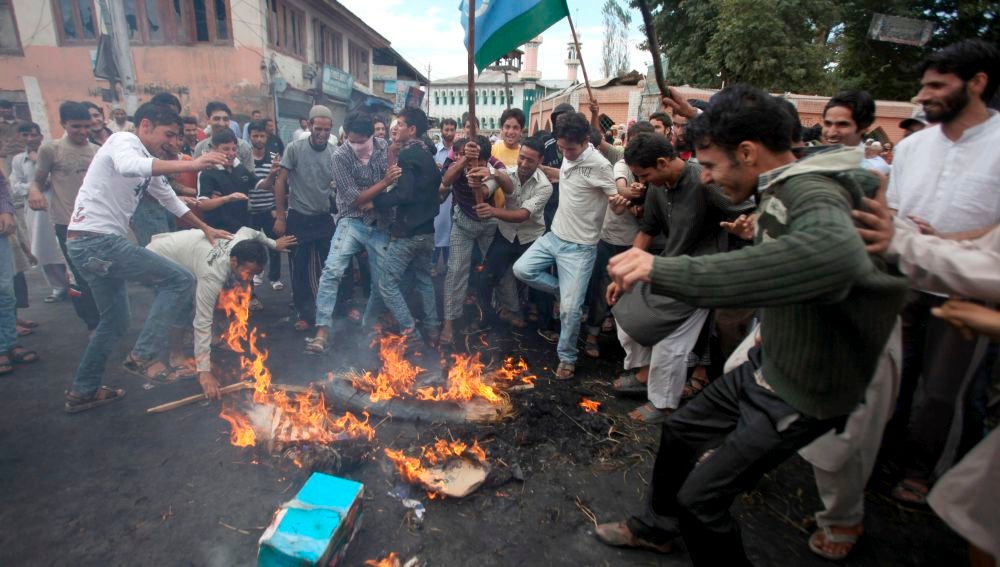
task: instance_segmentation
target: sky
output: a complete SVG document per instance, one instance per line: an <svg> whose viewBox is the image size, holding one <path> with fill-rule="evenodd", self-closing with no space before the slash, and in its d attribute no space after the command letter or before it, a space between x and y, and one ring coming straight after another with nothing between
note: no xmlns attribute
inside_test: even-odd
<svg viewBox="0 0 1000 567"><path fill-rule="evenodd" d="M393 47L426 76L427 66L431 65L430 80L466 74L467 57L464 47L464 34L458 0L338 0L346 7L391 42ZM603 24L600 8L603 4L602 0L567 0L581 46L581 50L589 78L595 80L604 76L601 69L603 34ZM542 33L543 42L539 50L539 67L542 72L542 79L561 80L566 78L566 47L573 40L566 18ZM629 9L632 16L628 41L631 54L631 68L643 73L652 60L648 52L639 50L637 46L644 38L639 10ZM618 0L620 5L627 6L627 0ZM583 81L582 71L578 73L578 80Z"/></svg>

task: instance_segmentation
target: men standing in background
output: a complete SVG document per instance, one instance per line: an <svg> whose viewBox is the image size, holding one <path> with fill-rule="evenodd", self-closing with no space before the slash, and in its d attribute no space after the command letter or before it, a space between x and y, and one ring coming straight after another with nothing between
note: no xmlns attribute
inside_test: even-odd
<svg viewBox="0 0 1000 567"><path fill-rule="evenodd" d="M0 99L0 166L5 174L11 172L11 165L13 157L21 151L17 130L19 123L14 114L14 106L11 101L4 99Z"/></svg>

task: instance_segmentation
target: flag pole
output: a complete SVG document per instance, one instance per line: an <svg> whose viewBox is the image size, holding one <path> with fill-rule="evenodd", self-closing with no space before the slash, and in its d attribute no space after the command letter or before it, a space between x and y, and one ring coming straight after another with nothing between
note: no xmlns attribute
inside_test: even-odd
<svg viewBox="0 0 1000 567"><path fill-rule="evenodd" d="M567 9L567 20L568 20L577 54L580 60L581 67L584 77L585 84L587 91L590 104L591 103L595 102L592 92L583 58L582 56L580 44L578 40L576 31L571 16Z"/></svg>
<svg viewBox="0 0 1000 567"><path fill-rule="evenodd" d="M475 0L468 0L469 8L468 35L468 56L467 69L469 116L469 120L471 128L469 134L470 138L478 134L478 130L476 126L475 113L474 83L475 71L474 55L475 49Z"/></svg>
<svg viewBox="0 0 1000 567"><path fill-rule="evenodd" d="M468 47L467 45L468 57L467 69L468 75L468 87L469 121L470 129L468 135L471 142L478 133L477 122L475 115L475 95L474 90L475 68L474 56L475 50L475 0L468 0L469 8L468 35ZM477 190L473 192L476 205L483 203L483 196L481 192Z"/></svg>

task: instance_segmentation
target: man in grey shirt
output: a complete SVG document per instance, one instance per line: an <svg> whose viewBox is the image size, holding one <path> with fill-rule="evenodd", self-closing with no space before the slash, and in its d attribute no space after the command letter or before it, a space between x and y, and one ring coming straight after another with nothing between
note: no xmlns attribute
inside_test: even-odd
<svg viewBox="0 0 1000 567"><path fill-rule="evenodd" d="M310 111L310 136L288 143L283 155L274 187L276 215L273 232L279 236L287 234L297 237L298 245L292 251L292 281L293 301L297 313L296 330L306 330L315 323L316 303L319 276L330 249L330 243L335 226L331 210L331 198L333 194L333 159L334 147L328 143L332 126L332 115L327 107L316 105ZM286 207L286 186L287 190L287 212Z"/></svg>
<svg viewBox="0 0 1000 567"><path fill-rule="evenodd" d="M207 104L206 109L206 113L211 131L210 135L195 146L193 157L197 158L204 153L211 151L213 147L211 142L212 134L226 129L230 129L231 121L231 111L225 103L217 101L212 101ZM237 137L237 156L243 164L248 164L251 168L253 163L252 151L252 147L240 137L240 133L236 131Z"/></svg>

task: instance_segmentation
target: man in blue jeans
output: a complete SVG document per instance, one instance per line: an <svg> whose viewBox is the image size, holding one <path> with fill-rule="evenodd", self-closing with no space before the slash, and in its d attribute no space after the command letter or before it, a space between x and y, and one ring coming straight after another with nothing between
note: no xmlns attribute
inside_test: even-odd
<svg viewBox="0 0 1000 567"><path fill-rule="evenodd" d="M16 364L34 362L38 360L38 354L16 345L16 303L14 285L14 270L11 247L8 237L15 232L17 226L14 214L14 207L8 182L5 176L0 171L0 376L12 373Z"/></svg>
<svg viewBox="0 0 1000 567"><path fill-rule="evenodd" d="M388 215L395 206L395 219L390 228L390 240L382 261L382 273L376 285L385 303L396 319L403 334L418 342L426 337L433 344L438 338L440 322L438 317L435 292L431 274L431 259L434 248L434 220L439 211L438 191L441 181L441 176L430 150L421 140L429 126L426 115L421 109L405 108L398 117L395 142L401 146L397 163L402 173L392 191L387 193L377 184L363 192L355 202L363 207L372 202L376 210ZM424 313L424 337L417 329L399 284L408 268L412 270L417 291Z"/></svg>
<svg viewBox="0 0 1000 567"><path fill-rule="evenodd" d="M316 299L316 336L307 340L306 354L318 355L327 352L329 331L333 321L333 313L341 283L352 258L363 250L367 250L372 282L379 282L382 259L388 243L387 222L386 216L370 207L364 209L356 202L361 194L368 191L381 192L398 180L401 169L397 166L389 167L388 144L385 140L374 136L374 124L370 115L356 112L347 116L344 123L345 141L333 154L333 178L336 185L337 225L320 279ZM371 290L362 321L362 327L370 328L384 305L378 290Z"/></svg>
<svg viewBox="0 0 1000 567"><path fill-rule="evenodd" d="M514 275L530 286L559 297L561 327L557 350L560 361L555 373L556 379L569 379L573 377L578 353L577 342L581 322L582 306L596 256L597 244L610 197L618 194L611 164L590 143L591 125L581 113L569 113L561 118L556 127L554 135L563 158L559 179L559 205L552 223L552 231L536 240L513 266ZM552 264L556 266L558 275L554 276L548 271Z"/></svg>
<svg viewBox="0 0 1000 567"><path fill-rule="evenodd" d="M161 159L174 152L183 127L179 116L169 107L147 102L135 112L136 134L121 132L113 134L94 156L76 200L67 235L68 254L90 286L102 318L91 337L66 398L65 412L76 413L115 401L124 396L125 390L101 386L102 376L108 355L128 328L129 311L126 281L134 281L153 287L156 295L138 340L123 365L126 370L151 381L168 382L179 379L179 372L159 359L166 353L170 327L189 314L194 277L185 269L127 240L129 221L139 203L147 193L172 213L202 230L212 243L217 238L231 238L232 234L209 227L189 210L168 185L167 175L226 165L226 157L212 150L191 161Z"/></svg>

